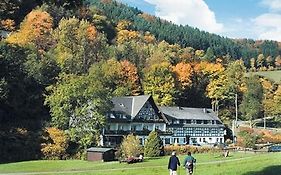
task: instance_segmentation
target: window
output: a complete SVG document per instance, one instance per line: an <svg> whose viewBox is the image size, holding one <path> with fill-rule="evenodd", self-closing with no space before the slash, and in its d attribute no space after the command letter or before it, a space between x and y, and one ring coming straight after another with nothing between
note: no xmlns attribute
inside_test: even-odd
<svg viewBox="0 0 281 175"><path fill-rule="evenodd" d="M170 144L170 138L165 138L165 144Z"/></svg>
<svg viewBox="0 0 281 175"><path fill-rule="evenodd" d="M132 125L131 129L132 131L136 131L136 125Z"/></svg>
<svg viewBox="0 0 281 175"><path fill-rule="evenodd" d="M206 140L207 139L203 138L203 142L206 142Z"/></svg>
<svg viewBox="0 0 281 175"><path fill-rule="evenodd" d="M110 117L110 118L114 119L115 117L111 112Z"/></svg>
<svg viewBox="0 0 281 175"><path fill-rule="evenodd" d="M139 140L140 144L143 144L142 140L144 139L140 138Z"/></svg>
<svg viewBox="0 0 281 175"><path fill-rule="evenodd" d="M118 130L123 130L123 126L121 125L119 125L118 128Z"/></svg>
<svg viewBox="0 0 281 175"><path fill-rule="evenodd" d="M174 143L179 143L179 138L174 138Z"/></svg>
<svg viewBox="0 0 281 175"><path fill-rule="evenodd" d="M191 120L186 120L186 124L191 124Z"/></svg>

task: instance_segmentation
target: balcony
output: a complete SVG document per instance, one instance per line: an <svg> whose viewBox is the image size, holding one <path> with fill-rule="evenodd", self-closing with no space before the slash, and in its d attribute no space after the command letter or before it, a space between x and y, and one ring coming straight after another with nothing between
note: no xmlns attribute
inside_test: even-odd
<svg viewBox="0 0 281 175"><path fill-rule="evenodd" d="M105 130L104 134L107 135L116 135L116 136L120 135L118 136L123 135L127 135L132 133L136 135L144 136L149 135L149 133L152 131L148 130L139 130L135 131L131 130L123 131L125 130ZM159 135L171 135L174 134L170 131L165 131L155 130L157 131Z"/></svg>

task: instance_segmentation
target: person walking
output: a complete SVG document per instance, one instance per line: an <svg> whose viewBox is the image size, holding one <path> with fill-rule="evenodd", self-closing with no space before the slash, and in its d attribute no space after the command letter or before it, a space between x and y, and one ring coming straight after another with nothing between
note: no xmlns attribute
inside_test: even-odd
<svg viewBox="0 0 281 175"><path fill-rule="evenodd" d="M193 173L193 169L196 162L196 160L191 154L191 152L188 152L188 154L184 161L184 165L186 169L186 174L188 175L192 175Z"/></svg>
<svg viewBox="0 0 281 175"><path fill-rule="evenodd" d="M170 175L177 175L177 167L180 166L180 162L177 156L176 157L176 153L177 152L173 151L171 156L169 160L168 166L169 172L170 170Z"/></svg>

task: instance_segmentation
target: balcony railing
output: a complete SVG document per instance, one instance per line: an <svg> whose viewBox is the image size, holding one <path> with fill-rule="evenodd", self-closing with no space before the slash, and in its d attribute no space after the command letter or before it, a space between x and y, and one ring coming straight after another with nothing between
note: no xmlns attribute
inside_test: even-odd
<svg viewBox="0 0 281 175"><path fill-rule="evenodd" d="M107 135L127 135L132 133L138 135L150 135L148 134L152 131L148 130L135 130L137 131L131 130L126 130L128 131L120 130L105 130L104 134ZM170 131L167 131L155 130L157 131L159 135L171 135L174 134Z"/></svg>

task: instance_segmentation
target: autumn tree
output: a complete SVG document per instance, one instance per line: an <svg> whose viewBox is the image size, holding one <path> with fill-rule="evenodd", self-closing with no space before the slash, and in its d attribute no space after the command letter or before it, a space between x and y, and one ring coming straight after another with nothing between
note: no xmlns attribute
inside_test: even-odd
<svg viewBox="0 0 281 175"><path fill-rule="evenodd" d="M257 68L262 68L264 66L265 62L265 58L263 54L259 54L257 58L257 62L256 60L257 64Z"/></svg>
<svg viewBox="0 0 281 175"><path fill-rule="evenodd" d="M105 39L103 35L98 33L95 27L88 22L84 20L79 21L78 19L74 18L68 19L62 19L59 24L58 28L54 31L54 37L57 42L54 52L56 56L57 61L64 72L69 73L79 74L83 73L87 73L92 64L99 61L103 59L106 45Z"/></svg>
<svg viewBox="0 0 281 175"><path fill-rule="evenodd" d="M89 76L94 79L100 79L107 91L111 93L115 96L119 96L132 95L140 93L140 82L136 68L134 65L127 61L122 61L121 63L114 59L111 59L106 61L102 61L92 66L89 72Z"/></svg>
<svg viewBox="0 0 281 175"><path fill-rule="evenodd" d="M243 99L240 105L240 110L243 116L246 119L250 121L250 126L252 126L252 122L253 120L258 118L261 116L263 108L262 107L263 91L262 86L260 82L258 77L254 76L251 76L247 79L246 84L246 91L243 95Z"/></svg>
<svg viewBox="0 0 281 175"><path fill-rule="evenodd" d="M281 111L281 85L279 85L277 89L274 93L273 102L274 109L273 114L277 116L279 115L280 117ZM279 120L280 122L280 118L279 116Z"/></svg>
<svg viewBox="0 0 281 175"><path fill-rule="evenodd" d="M265 116L272 116L274 112L275 108L274 107L274 99L273 101L274 96L275 88L276 90L274 83L270 81L265 78L260 78L261 84L263 88L263 101L262 101L264 113Z"/></svg>
<svg viewBox="0 0 281 175"><path fill-rule="evenodd" d="M275 64L276 68L280 68L281 66L281 56L279 54L275 59Z"/></svg>
<svg viewBox="0 0 281 175"><path fill-rule="evenodd" d="M226 70L218 72L217 76L212 76L210 82L207 87L207 93L208 97L212 99L213 108L217 111L219 106L221 107L219 108L228 108L228 110L234 107L235 106L234 102L235 96L236 93L238 97L238 99L240 98L243 91L244 85L244 78L246 70L246 69L241 59L230 64L226 69ZM227 119L234 116L233 114L227 116L223 116Z"/></svg>
<svg viewBox="0 0 281 175"><path fill-rule="evenodd" d="M266 56L266 65L268 68L272 66L273 66L273 60L272 56L268 56L267 58Z"/></svg>
<svg viewBox="0 0 281 175"><path fill-rule="evenodd" d="M175 73L176 77L179 82L181 87L184 88L185 88L191 85L192 81L192 77L193 71L192 66L190 64L181 62L182 63L179 63L175 66L173 68L173 72Z"/></svg>
<svg viewBox="0 0 281 175"><path fill-rule="evenodd" d="M255 58L251 58L250 61L251 71L255 71L256 69L256 62Z"/></svg>
<svg viewBox="0 0 281 175"><path fill-rule="evenodd" d="M66 158L67 153L66 152L66 151L68 147L68 141L69 141L66 133L63 131L56 128L52 128L46 128L45 132L44 130L43 138L44 140L42 144L41 145L41 151L44 156L45 159L51 159L53 160Z"/></svg>
<svg viewBox="0 0 281 175"><path fill-rule="evenodd" d="M145 94L150 94L154 97L153 98L158 105L163 106L167 105L168 106L173 104L174 102L174 98L177 92L175 87L175 80L174 75L171 69L171 65L170 64L166 62L162 62L162 63L152 65L151 67L147 68L145 73L143 82L144 90Z"/></svg>
<svg viewBox="0 0 281 175"><path fill-rule="evenodd" d="M142 148L140 144L140 141L138 137L132 134L130 134L126 136L125 135L122 142L120 146L120 150L119 150L121 154L121 158L127 158L137 156L142 152Z"/></svg>
<svg viewBox="0 0 281 175"><path fill-rule="evenodd" d="M126 85L126 84L130 87L129 90L130 90L132 95L138 95L142 92L141 83L140 85L140 80L137 69L135 65L126 60L124 60L120 62L121 66L121 84Z"/></svg>
<svg viewBox="0 0 281 175"><path fill-rule="evenodd" d="M33 10L33 11L29 13L21 24L20 29L19 31L11 34L7 39L8 43L13 43L21 45L33 44L40 50L47 50L52 44L52 39L51 35L53 23L53 19L52 18L47 12L39 10Z"/></svg>

